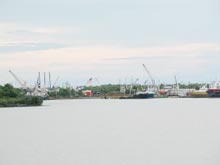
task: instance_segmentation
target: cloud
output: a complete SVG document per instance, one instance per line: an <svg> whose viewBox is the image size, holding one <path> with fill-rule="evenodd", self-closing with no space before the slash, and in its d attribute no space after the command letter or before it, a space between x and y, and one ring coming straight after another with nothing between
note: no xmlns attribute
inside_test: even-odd
<svg viewBox="0 0 220 165"><path fill-rule="evenodd" d="M1 46L0 44L0 53L12 53L23 52L34 51L45 50L52 49L56 49L68 46L64 44L50 43L7 43L9 44L4 44L4 46Z"/></svg>
<svg viewBox="0 0 220 165"><path fill-rule="evenodd" d="M204 58L217 53L220 53L220 44L208 44L204 43L200 44L196 43L197 44L191 43L193 44L182 44L170 46L153 47L137 48L122 48L111 46L106 46L100 45L102 46L84 47L71 47L61 48L46 50L34 51L30 51L23 53L10 53L4 56L11 57L21 62L27 63L32 62L31 59L39 60L43 63L48 64L51 62L57 62L86 63L92 63L96 62L103 63L101 62L110 63L114 63L118 61L119 63L124 62L146 60L168 60L172 62L175 59L182 59L180 60L189 59L194 59L194 58L198 60L200 57Z"/></svg>
<svg viewBox="0 0 220 165"><path fill-rule="evenodd" d="M70 47L46 50L13 53L1 54L0 70L4 70L6 68L26 73L42 71L50 71L60 75L67 81L77 81L84 80L93 75L96 77L101 78L107 82L116 82L119 78L132 77L130 76L146 78L146 74L141 66L144 62L156 79L165 79L176 74L185 75L185 82L188 75L188 78L196 78L196 76L203 76L207 78L207 75L214 70L219 69L215 61L219 61L220 45L218 44L204 43L191 43L189 44L183 44L155 47L131 48L122 48L111 46L102 46L104 45L89 47ZM207 58L212 54L212 58ZM210 66L216 66L214 67L208 67Z"/></svg>
<svg viewBox="0 0 220 165"><path fill-rule="evenodd" d="M75 27L69 28L65 27L41 26L36 26L24 24L19 24L8 22L1 22L0 25L0 51L3 52L10 52L10 51L14 52L34 50L42 50L46 49L64 47L69 44L64 40L61 38L67 35L71 35L75 34L80 33L80 28Z"/></svg>

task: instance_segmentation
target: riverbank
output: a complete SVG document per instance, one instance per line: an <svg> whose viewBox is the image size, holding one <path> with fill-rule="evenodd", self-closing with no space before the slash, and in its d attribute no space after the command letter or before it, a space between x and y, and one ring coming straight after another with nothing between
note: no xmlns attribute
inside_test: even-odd
<svg viewBox="0 0 220 165"><path fill-rule="evenodd" d="M43 102L43 99L39 97L33 96L22 96L24 97L12 98L0 98L0 108L3 107L18 107L33 106L41 106Z"/></svg>
<svg viewBox="0 0 220 165"><path fill-rule="evenodd" d="M0 107L16 107L33 106L38 106L42 105L43 101L44 100L40 97L34 96L26 96L26 92L23 90L18 88L14 88L11 84L5 84L4 86L0 86Z"/></svg>

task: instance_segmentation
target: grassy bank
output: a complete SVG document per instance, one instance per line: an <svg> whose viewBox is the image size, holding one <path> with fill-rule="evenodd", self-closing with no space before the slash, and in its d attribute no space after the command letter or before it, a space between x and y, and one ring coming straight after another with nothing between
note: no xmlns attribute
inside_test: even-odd
<svg viewBox="0 0 220 165"><path fill-rule="evenodd" d="M16 88L9 84L7 84L3 86L0 86L0 107L12 107L29 106L38 106L42 105L43 101L43 99L39 97L33 96L25 96L25 94L23 90Z"/></svg>
<svg viewBox="0 0 220 165"><path fill-rule="evenodd" d="M35 97L29 96L27 97L11 98L0 98L0 107L14 107L29 106L38 106L42 105L43 101L40 97Z"/></svg>

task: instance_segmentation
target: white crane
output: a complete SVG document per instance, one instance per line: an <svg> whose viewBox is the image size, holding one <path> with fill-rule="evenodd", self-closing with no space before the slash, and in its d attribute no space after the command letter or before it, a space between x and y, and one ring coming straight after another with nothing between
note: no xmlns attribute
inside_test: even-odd
<svg viewBox="0 0 220 165"><path fill-rule="evenodd" d="M152 82L153 87L155 87L155 81L149 71L145 65L144 63L143 66L146 72L150 78Z"/></svg>
<svg viewBox="0 0 220 165"><path fill-rule="evenodd" d="M26 95L34 96L38 96L43 98L47 98L48 96L48 92L46 88L41 88L36 85L34 88L31 88L27 86L26 82L21 81L10 69L9 72L13 77L21 86L26 92Z"/></svg>
<svg viewBox="0 0 220 165"><path fill-rule="evenodd" d="M22 82L10 69L9 72L13 77L21 86L23 89L28 89L26 82Z"/></svg>

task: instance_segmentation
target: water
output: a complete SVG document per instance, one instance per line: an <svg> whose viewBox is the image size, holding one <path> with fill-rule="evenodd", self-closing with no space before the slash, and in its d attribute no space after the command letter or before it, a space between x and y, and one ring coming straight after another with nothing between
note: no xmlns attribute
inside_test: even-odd
<svg viewBox="0 0 220 165"><path fill-rule="evenodd" d="M0 109L0 164L3 165L220 165L220 99L153 99L151 100L71 100L45 101L44 106L38 107L14 108L6 108Z"/></svg>

